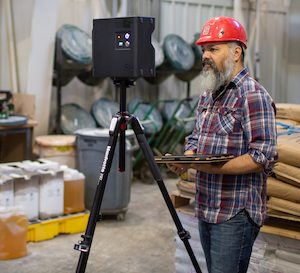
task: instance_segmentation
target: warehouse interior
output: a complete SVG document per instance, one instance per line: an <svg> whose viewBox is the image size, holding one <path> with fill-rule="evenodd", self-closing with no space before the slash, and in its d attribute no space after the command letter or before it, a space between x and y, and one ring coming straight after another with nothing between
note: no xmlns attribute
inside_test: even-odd
<svg viewBox="0 0 300 273"><path fill-rule="evenodd" d="M178 273L198 272L178 232L177 218L191 236L189 241L202 273L208 271L199 236L198 221L195 216L196 170L191 168L179 175L170 171L165 164L152 164L166 154L183 155L187 138L194 129L200 92L203 50L196 42L206 21L217 16L231 17L241 22L247 32L247 46L244 63L252 77L265 88L275 103L278 159L267 179L267 218L254 244L247 273L300 273L300 96L298 91L300 83L300 1L296 0L77 0L0 0L0 272L7 273L127 272ZM105 48L111 28L103 32L97 30L98 25L110 22L106 25L116 29L118 19L127 18L143 18L142 23L154 28L149 31L154 55L138 55L139 61L153 62L155 76L139 71L135 75L117 76L113 73L123 67L122 58L108 63L106 57L117 51ZM82 235L94 229L89 255L75 248L84 247ZM109 142L121 112L121 133L115 138L116 142ZM117 37L128 34L127 43L139 30L111 32ZM136 119L141 126L145 139L137 138L134 123ZM109 176L106 167L111 145L114 151ZM108 174L107 183L102 183L103 173ZM137 47L143 52L147 52L141 42ZM86 268L82 268L82 257L87 260ZM118 41L117 47L128 46Z"/></svg>

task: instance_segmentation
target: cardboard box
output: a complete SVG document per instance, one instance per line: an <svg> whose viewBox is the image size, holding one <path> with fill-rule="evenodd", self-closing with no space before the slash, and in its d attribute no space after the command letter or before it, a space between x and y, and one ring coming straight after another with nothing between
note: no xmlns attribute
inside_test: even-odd
<svg viewBox="0 0 300 273"><path fill-rule="evenodd" d="M30 119L34 120L35 118L35 108L36 110L35 101L35 96L30 94L22 93L13 93L13 101L15 112L15 114L25 115L26 116Z"/></svg>

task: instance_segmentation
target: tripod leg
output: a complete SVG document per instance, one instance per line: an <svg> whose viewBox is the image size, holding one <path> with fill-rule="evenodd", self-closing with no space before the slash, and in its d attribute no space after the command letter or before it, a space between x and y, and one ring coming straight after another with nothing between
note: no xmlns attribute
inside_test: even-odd
<svg viewBox="0 0 300 273"><path fill-rule="evenodd" d="M188 231L184 230L184 229L179 218L173 205L170 197L164 183L158 167L154 159L153 154L148 143L141 126L138 120L133 116L131 118L131 124L136 136L139 143L141 149L149 166L151 172L160 189L166 204L172 217L177 229L179 237L183 242L191 260L195 270L198 273L202 272L196 259L192 249L189 243L188 239L190 239L190 235Z"/></svg>
<svg viewBox="0 0 300 273"><path fill-rule="evenodd" d="M108 143L101 168L93 203L88 222L85 235L80 236L84 239L77 244L75 244L74 249L81 251L79 259L77 266L76 273L84 273L85 271L91 246L94 233L100 210L103 198L105 188L110 169L112 164L113 158L114 153L117 141L119 129L122 121L122 117L113 117L110 127L110 135Z"/></svg>

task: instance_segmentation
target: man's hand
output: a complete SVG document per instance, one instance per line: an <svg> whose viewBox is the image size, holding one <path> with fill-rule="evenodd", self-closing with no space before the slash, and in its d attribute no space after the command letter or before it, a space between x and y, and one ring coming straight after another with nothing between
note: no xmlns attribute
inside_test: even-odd
<svg viewBox="0 0 300 273"><path fill-rule="evenodd" d="M185 172L190 168L190 164L171 163L167 163L169 164L166 164L168 169L173 172L177 174L179 176L183 174ZM183 154L186 155L192 155L195 153L192 151L187 151ZM172 154L165 154L167 156Z"/></svg>
<svg viewBox="0 0 300 273"><path fill-rule="evenodd" d="M179 176L181 175L189 169L189 164L169 163L167 164L166 164L168 169L173 172L177 174Z"/></svg>

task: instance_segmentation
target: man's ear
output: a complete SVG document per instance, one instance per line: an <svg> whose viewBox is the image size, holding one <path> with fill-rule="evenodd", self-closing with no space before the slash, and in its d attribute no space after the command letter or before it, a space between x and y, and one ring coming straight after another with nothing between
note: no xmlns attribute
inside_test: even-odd
<svg viewBox="0 0 300 273"><path fill-rule="evenodd" d="M237 46L239 45L235 46L234 53L234 57L233 57L235 62L237 62L242 59L242 55L243 51L241 47L242 46Z"/></svg>

